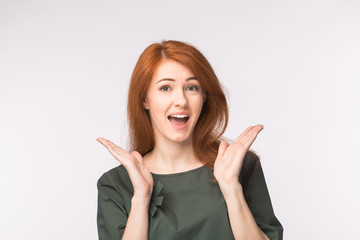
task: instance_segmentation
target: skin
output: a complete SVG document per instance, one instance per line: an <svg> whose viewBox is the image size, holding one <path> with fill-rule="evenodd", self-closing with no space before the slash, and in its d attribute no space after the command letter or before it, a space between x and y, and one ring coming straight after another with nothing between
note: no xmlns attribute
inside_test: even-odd
<svg viewBox="0 0 360 240"><path fill-rule="evenodd" d="M136 151L129 153L109 140L101 137L97 139L127 170L134 189L134 195L132 199L132 205L123 239L147 239L148 227L148 210L154 183L151 173L175 173L190 170L203 165L194 153L192 145L192 133L200 114L205 98L205 94L197 80L192 78L194 74L186 67L172 60L165 60L155 72L144 100L144 108L149 111L154 132L155 142L154 149L143 157ZM245 155L263 127L262 125L249 126L229 147L226 141L222 141L219 147L218 155L214 164L214 175L218 182L228 208L230 224L236 240L245 239L268 239L266 235L259 229L246 203L241 186L238 179ZM172 113L180 111L188 113L190 117L185 128L179 130L173 127L167 117Z"/></svg>
<svg viewBox="0 0 360 240"><path fill-rule="evenodd" d="M145 163L152 172L157 173L172 173L185 171L203 165L193 152L192 135L193 130L200 115L203 104L205 100L205 94L201 87L200 83L195 79L195 75L186 67L172 60L165 60L154 73L153 78L148 89L144 102L144 108L148 110L150 115L155 139L155 145L153 151L144 156ZM168 118L169 114L184 112L190 115L187 125L183 130L175 129L171 124Z"/></svg>
<svg viewBox="0 0 360 240"><path fill-rule="evenodd" d="M249 239L270 240L260 229L257 225L247 204L244 196L242 187L238 179L245 155L256 138L259 132L264 128L259 124L257 125L248 127L229 147L226 141L221 141L219 148L217 157L214 164L214 175L218 182L226 203L228 211L230 224L233 232L234 237L236 240Z"/></svg>

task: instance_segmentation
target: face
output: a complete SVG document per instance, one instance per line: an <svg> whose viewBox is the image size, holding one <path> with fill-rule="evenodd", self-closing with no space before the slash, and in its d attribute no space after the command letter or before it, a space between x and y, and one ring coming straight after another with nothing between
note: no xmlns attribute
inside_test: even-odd
<svg viewBox="0 0 360 240"><path fill-rule="evenodd" d="M181 142L192 141L192 134L195 126L200 115L205 98L205 94L194 74L185 66L173 60L164 60L156 70L153 76L145 97L144 106L149 112L155 137L155 141L166 141Z"/></svg>

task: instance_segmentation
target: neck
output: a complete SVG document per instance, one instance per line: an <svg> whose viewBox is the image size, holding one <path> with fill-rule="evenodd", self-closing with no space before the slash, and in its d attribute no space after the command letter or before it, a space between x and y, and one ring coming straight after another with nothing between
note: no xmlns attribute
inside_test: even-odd
<svg viewBox="0 0 360 240"><path fill-rule="evenodd" d="M203 165L197 157L193 149L193 145L192 140L188 140L190 141L176 143L178 142L162 141L156 141L155 145L152 151L145 156L144 157L144 161L150 171L156 173L169 173L186 171L194 168Z"/></svg>

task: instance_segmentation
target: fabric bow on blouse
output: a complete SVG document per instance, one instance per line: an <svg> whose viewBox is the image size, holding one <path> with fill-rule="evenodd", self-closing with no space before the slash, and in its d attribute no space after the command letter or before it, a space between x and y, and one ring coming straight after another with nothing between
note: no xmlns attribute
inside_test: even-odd
<svg viewBox="0 0 360 240"><path fill-rule="evenodd" d="M156 212L157 208L161 206L163 201L164 196L159 196L160 193L164 186L160 181L157 181L157 182L154 187L150 203L149 212L149 214L153 217Z"/></svg>

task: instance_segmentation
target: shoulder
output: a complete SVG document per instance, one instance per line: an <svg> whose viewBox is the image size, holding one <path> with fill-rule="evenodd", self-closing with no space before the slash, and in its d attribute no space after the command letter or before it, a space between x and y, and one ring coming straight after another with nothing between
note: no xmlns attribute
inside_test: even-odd
<svg viewBox="0 0 360 240"><path fill-rule="evenodd" d="M99 199L107 201L109 198L119 206L126 206L130 210L131 199L133 195L133 187L131 181L127 172L123 164L109 170L101 175L97 182L97 186L99 197Z"/></svg>
<svg viewBox="0 0 360 240"><path fill-rule="evenodd" d="M115 186L125 184L127 184L128 181L130 181L129 176L124 166L122 164L109 170L102 174L98 180L98 185L111 185Z"/></svg>
<svg viewBox="0 0 360 240"><path fill-rule="evenodd" d="M246 154L244 159L239 178L240 178L240 181L244 186L253 174L258 168L261 168L260 162L260 158L254 151L250 150L246 153Z"/></svg>
<svg viewBox="0 0 360 240"><path fill-rule="evenodd" d="M126 170L124 166L120 165L111 169L101 175L97 182L98 196L98 210L102 215L111 213L123 214L127 215L129 213L131 204L131 198L133 194L132 189L132 185Z"/></svg>
<svg viewBox="0 0 360 240"><path fill-rule="evenodd" d="M246 168L254 168L259 167L260 163L260 158L254 151L250 150L246 153L243 164Z"/></svg>

